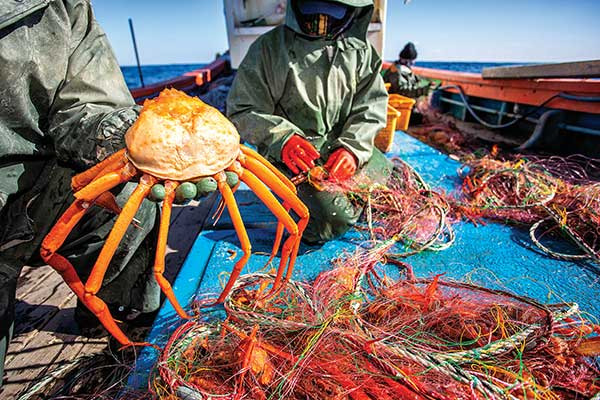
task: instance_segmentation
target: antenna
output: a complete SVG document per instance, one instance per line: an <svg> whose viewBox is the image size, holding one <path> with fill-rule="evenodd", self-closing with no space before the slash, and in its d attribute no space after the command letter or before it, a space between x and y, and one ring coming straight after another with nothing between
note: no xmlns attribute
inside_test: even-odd
<svg viewBox="0 0 600 400"><path fill-rule="evenodd" d="M145 87L142 71L139 58L138 52L135 35L132 20L133 19L129 18L129 24L133 45L136 59L138 71L142 87Z"/></svg>

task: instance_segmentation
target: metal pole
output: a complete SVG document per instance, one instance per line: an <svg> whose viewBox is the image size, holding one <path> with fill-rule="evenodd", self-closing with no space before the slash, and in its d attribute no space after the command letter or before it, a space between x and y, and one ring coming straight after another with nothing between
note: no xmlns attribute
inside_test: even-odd
<svg viewBox="0 0 600 400"><path fill-rule="evenodd" d="M135 55L137 64L138 71L142 87L145 87L142 71L140 64L140 62L138 52L135 35L132 20L133 19L129 18L129 25L132 38Z"/></svg>

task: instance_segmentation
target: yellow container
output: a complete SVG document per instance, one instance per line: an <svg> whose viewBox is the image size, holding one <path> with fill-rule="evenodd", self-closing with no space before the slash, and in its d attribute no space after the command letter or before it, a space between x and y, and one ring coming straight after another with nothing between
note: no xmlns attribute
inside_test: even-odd
<svg viewBox="0 0 600 400"><path fill-rule="evenodd" d="M395 132L397 128L397 120L401 117L401 113L393 107L388 104L387 113L387 122L386 127L379 131L374 141L375 145L378 149L384 153L390 151L392 146Z"/></svg>
<svg viewBox="0 0 600 400"><path fill-rule="evenodd" d="M414 105L417 102L414 99L397 94L389 94L388 105L392 107L401 113L401 115L398 121L396 121L396 129L406 131L409 125L410 116Z"/></svg>

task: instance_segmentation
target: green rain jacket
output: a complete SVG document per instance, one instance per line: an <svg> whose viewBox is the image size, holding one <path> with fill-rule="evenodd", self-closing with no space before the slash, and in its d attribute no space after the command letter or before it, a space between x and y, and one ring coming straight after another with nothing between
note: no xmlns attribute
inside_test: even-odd
<svg viewBox="0 0 600 400"><path fill-rule="evenodd" d="M71 193L69 182L74 170L81 170L94 164L113 152L124 147L124 134L137 117L138 111L127 88L106 36L94 19L90 0L0 0L0 346L13 321L16 281L23 263L36 262L37 247L64 207L69 204ZM144 275L148 264L143 258L150 251L140 244L153 226L155 207L142 205L136 215L143 229L131 228L119 246L117 256L108 271L100 295L108 301L147 312L158 308L158 286ZM65 246L65 253L82 276L88 273L107 234L112 227L112 214L95 209L86 214L85 221L72 231L73 242ZM122 204L132 189L130 184L116 196ZM4 361L0 348L0 367Z"/></svg>
<svg viewBox="0 0 600 400"><path fill-rule="evenodd" d="M79 170L89 167L124 146L123 135L137 117L138 110L126 86L105 34L93 18L90 0L0 0L0 212L10 200L9 196L29 190L35 185L43 185L41 172L51 164L59 162Z"/></svg>
<svg viewBox="0 0 600 400"><path fill-rule="evenodd" d="M304 137L317 147L324 161L335 148L344 147L353 153L362 165L372 156L374 138L379 130L385 126L387 101L387 94L380 74L381 60L376 51L367 40L367 30L373 11L373 0L337 0L341 3L361 8L352 26L333 41L322 39L310 40L303 35L289 1L285 24L277 27L258 38L251 46L238 71L227 101L227 113L240 132L242 138L257 146L259 151L274 161L281 161L281 148L294 133Z"/></svg>

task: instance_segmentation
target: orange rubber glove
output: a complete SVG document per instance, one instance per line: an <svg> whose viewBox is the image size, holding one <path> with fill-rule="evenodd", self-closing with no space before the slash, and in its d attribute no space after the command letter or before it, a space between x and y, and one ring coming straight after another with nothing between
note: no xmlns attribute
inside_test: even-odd
<svg viewBox="0 0 600 400"><path fill-rule="evenodd" d="M345 180L353 176L357 169L358 163L357 159L351 152L344 148L340 147L331 153L324 167L329 173L329 179L341 181Z"/></svg>
<svg viewBox="0 0 600 400"><path fill-rule="evenodd" d="M281 158L285 165L295 174L299 174L301 171L306 172L315 166L314 160L318 159L321 155L319 153L310 142L298 135L293 135L285 144L282 149Z"/></svg>

